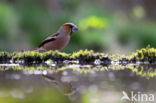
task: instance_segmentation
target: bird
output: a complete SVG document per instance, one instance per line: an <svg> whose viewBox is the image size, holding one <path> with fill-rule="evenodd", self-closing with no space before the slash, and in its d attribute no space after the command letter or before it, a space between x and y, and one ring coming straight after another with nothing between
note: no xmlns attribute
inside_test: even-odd
<svg viewBox="0 0 156 103"><path fill-rule="evenodd" d="M53 50L53 51L57 50L61 50L67 46L70 40L71 36L71 35L73 32L77 32L79 28L74 24L72 23L64 23L59 29L57 32L52 35L51 35L44 40L42 42L38 47L37 50L40 51L46 51Z"/></svg>

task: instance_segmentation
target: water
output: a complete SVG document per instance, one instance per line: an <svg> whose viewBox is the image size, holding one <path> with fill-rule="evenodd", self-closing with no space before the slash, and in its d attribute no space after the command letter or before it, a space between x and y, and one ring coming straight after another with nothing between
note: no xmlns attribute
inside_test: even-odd
<svg viewBox="0 0 156 103"><path fill-rule="evenodd" d="M27 66L21 65L1 65L0 70L1 70L0 75L0 103L134 103L132 102L141 103L156 103L156 79L155 75L156 71L155 69L155 65L109 65L105 66L97 65L96 66L92 65L84 65L72 64L58 66L51 64L50 66L44 65L31 65ZM150 94L155 96L154 101L149 101ZM130 100L125 99L121 100L124 95L128 96ZM142 94L146 94L143 101L140 100ZM133 92L136 96L133 101L131 98Z"/></svg>

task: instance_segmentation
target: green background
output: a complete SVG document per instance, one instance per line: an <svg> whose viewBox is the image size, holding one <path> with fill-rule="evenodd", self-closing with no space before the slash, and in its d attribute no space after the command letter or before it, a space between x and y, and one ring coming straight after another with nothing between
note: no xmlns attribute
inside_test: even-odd
<svg viewBox="0 0 156 103"><path fill-rule="evenodd" d="M142 0L138 1L134 0L90 0L1 0L0 3L0 50L10 51L31 50L40 44L47 36L52 34L56 32L63 23L67 22L71 22L75 24L79 27L79 32L73 34L71 40L69 44L63 51L67 52L71 52L76 51L82 49L92 49L96 51L104 52L115 53L129 54L137 49L151 45L152 47L156 47L156 25L155 21L156 15L154 8L155 8L155 1L147 0Z"/></svg>

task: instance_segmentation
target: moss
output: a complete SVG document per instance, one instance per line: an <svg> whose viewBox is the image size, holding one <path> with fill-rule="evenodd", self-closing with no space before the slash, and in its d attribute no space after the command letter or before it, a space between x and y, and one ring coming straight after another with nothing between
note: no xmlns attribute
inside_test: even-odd
<svg viewBox="0 0 156 103"><path fill-rule="evenodd" d="M11 53L1 52L1 57L5 58L7 56L3 55L5 54L9 55L11 61L12 59L13 61L13 63L18 63L22 64L20 63L26 64L43 63L48 60L51 60L56 61L61 63L61 61L68 60L78 60L80 64L89 63L95 63L93 62L97 59L100 59L102 61L107 61L109 60L110 62L109 56L103 53L96 53L91 50L80 50L80 51L72 53L69 54L57 51L49 51L41 53L36 51L24 51ZM3 61L2 59L1 61Z"/></svg>
<svg viewBox="0 0 156 103"><path fill-rule="evenodd" d="M7 66L9 67L0 67L0 71L11 70L9 69L18 70L45 70L52 70L55 72L63 71L67 69L72 69L73 71L77 71L84 74L89 73L95 71L101 71L109 69L114 70L121 70L126 69L130 70L136 74L140 76L147 77L147 78L156 76L156 70L155 65L151 65L156 63L156 49L154 48L147 47L136 51L136 52L129 56L113 55L107 55L109 54L95 52L91 50L81 50L77 52L67 54L62 52L56 51L49 51L41 53L36 51L24 51L11 53L5 52L0 52L0 63L8 63L12 63L11 61L16 64L21 64L21 65L13 67ZM136 65L137 62L143 62L141 63L147 62L147 60L150 65ZM99 61L96 65L95 61L97 60ZM75 64L74 66L70 65L69 67L69 64ZM67 59L68 63L65 62ZM48 61L51 63L46 63ZM77 62L72 62L72 61L76 61Z"/></svg>
<svg viewBox="0 0 156 103"><path fill-rule="evenodd" d="M71 69L70 70L78 72L81 74L86 74L90 73L103 71L108 70L118 71L119 70L129 70L134 73L138 76L139 76L147 78L155 77L156 75L156 70L155 66L137 65L117 65L101 66L85 67L76 67L72 66L74 67L63 66L56 69L56 68L50 66L44 65L32 65L28 66L20 65L18 66L14 66L10 67L12 66L6 67L0 67L0 71L13 70L31 71L30 73L33 73L33 71L36 72L34 71L39 70L41 74L44 73L44 70L52 70L54 72L58 72L67 70Z"/></svg>
<svg viewBox="0 0 156 103"><path fill-rule="evenodd" d="M24 64L25 62L26 64L28 63L32 64L30 63L42 63L47 60L50 59L57 61L59 60L63 60L69 57L69 54L64 53L56 51L50 51L41 53L37 51L25 51L21 52L16 52L11 54L12 60L13 58L14 63L19 63L20 61L20 64L22 60Z"/></svg>
<svg viewBox="0 0 156 103"><path fill-rule="evenodd" d="M40 53L36 51L24 51L22 52L16 52L11 54L12 56L12 60L13 58L14 63L24 63L28 64L33 63L41 63L43 58L41 53Z"/></svg>
<svg viewBox="0 0 156 103"><path fill-rule="evenodd" d="M94 54L93 50L81 50L77 52L74 52L71 56L71 58L76 59L81 56L86 56L87 58L94 55Z"/></svg>
<svg viewBox="0 0 156 103"><path fill-rule="evenodd" d="M156 48L151 48L147 47L145 48L141 48L143 49L138 50L130 56L126 58L128 58L130 60L143 61L150 61L148 62L156 61Z"/></svg>
<svg viewBox="0 0 156 103"><path fill-rule="evenodd" d="M72 53L70 57L72 59L78 59L80 62L80 64L91 63L92 63L97 59L98 59L106 63L107 60L107 62L110 61L109 56L107 54L95 52L92 50L80 50L80 51Z"/></svg>
<svg viewBox="0 0 156 103"><path fill-rule="evenodd" d="M128 65L124 66L125 69L129 69L137 75L144 77L149 78L156 76L156 70L155 66L149 65Z"/></svg>
<svg viewBox="0 0 156 103"><path fill-rule="evenodd" d="M27 64L38 64L45 63L45 61L50 60L55 61L58 63L63 63L64 60L75 60L79 61L79 64L94 64L95 60L97 60L97 59L101 61L100 63L103 65L110 65L111 63L111 61L116 61L120 62L120 63L125 65L129 63L137 63L135 62L140 61L142 62L147 61L152 64L156 62L156 50L155 48L151 48L147 47L148 48L143 48L139 50L136 51L136 52L129 56L114 55L110 55L103 53L94 52L93 50L81 50L73 53L69 53L69 54L57 51L49 51L41 53L36 51L25 51L10 53L4 52L0 52L0 62L3 63L7 63L11 60L14 62L12 63Z"/></svg>
<svg viewBox="0 0 156 103"><path fill-rule="evenodd" d="M2 52L4 51L0 52L0 63L8 63L11 57L11 55L7 52Z"/></svg>

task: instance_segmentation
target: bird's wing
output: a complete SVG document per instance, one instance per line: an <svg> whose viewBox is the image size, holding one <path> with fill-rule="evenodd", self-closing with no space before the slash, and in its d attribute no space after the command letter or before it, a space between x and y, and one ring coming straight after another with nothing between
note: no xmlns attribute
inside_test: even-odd
<svg viewBox="0 0 156 103"><path fill-rule="evenodd" d="M60 33L55 33L55 34L47 38L43 41L42 42L38 47L40 47L49 42L51 42L57 39L57 38L59 34Z"/></svg>

